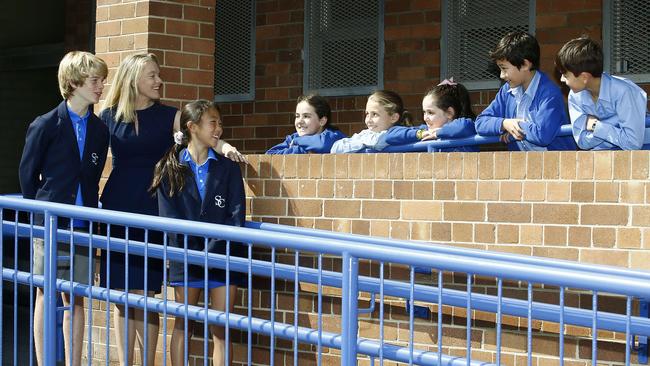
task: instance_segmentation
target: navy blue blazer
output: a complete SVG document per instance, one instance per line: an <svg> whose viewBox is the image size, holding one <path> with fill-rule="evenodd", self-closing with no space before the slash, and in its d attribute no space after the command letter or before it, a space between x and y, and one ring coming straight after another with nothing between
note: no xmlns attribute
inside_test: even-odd
<svg viewBox="0 0 650 366"><path fill-rule="evenodd" d="M98 200L99 182L105 164L109 142L109 136L108 129L100 119L91 112L88 117L83 158L79 159L80 153L72 122L69 116L65 100L49 112L36 118L28 127L25 144L19 168L19 176L22 194L25 198L70 204L75 204L77 192L80 184L83 204L88 207L98 207ZM66 227L68 220L59 219L59 227ZM37 218L37 224L42 224L42 218Z"/></svg>
<svg viewBox="0 0 650 366"><path fill-rule="evenodd" d="M201 199L193 173L188 172L184 187L172 196L169 195L169 184L168 180L163 180L157 191L157 196L160 216L165 217L244 227L246 213L244 188L240 168L238 164L224 157L217 155L216 160L210 160L206 180L205 199ZM178 262L170 262L169 281L184 281L184 272L183 264ZM226 254L226 241L212 238L208 242L208 249L209 253ZM204 279L204 270L202 266L190 265L188 269L188 276L189 280ZM204 251L204 239L190 236L188 240L188 249ZM245 256L246 248L239 243L231 242L230 251L231 256ZM169 245L183 249L184 243L182 235L169 234ZM209 272L209 279L225 282L225 271L212 268ZM233 284L240 282L242 275L231 271L231 280Z"/></svg>

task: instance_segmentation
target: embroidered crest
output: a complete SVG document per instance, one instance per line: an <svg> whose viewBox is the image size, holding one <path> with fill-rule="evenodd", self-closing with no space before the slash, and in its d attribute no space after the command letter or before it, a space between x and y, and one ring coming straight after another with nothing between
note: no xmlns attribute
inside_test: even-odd
<svg viewBox="0 0 650 366"><path fill-rule="evenodd" d="M219 195L216 195L215 198L215 205L220 208L224 208L225 206L225 202L226 200Z"/></svg>
<svg viewBox="0 0 650 366"><path fill-rule="evenodd" d="M98 165L98 163L99 157L97 153L93 152L91 155L91 160L94 165Z"/></svg>

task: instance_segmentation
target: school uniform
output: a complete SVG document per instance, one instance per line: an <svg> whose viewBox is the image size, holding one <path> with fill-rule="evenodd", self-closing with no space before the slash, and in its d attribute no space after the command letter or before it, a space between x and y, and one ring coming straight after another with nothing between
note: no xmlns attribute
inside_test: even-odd
<svg viewBox="0 0 650 366"><path fill-rule="evenodd" d="M243 183L239 165L224 157L218 156L210 149L208 158L203 165L197 166L192 160L188 150L184 149L179 154L179 161L193 172L187 175L184 187L172 196L169 195L169 182L165 179L157 190L157 196L160 216L174 218L243 227L245 222L245 197ZM172 261L169 268L169 280L172 285L184 282L184 263ZM197 285L192 287L203 288L204 268L199 265L188 265L188 281L193 282ZM212 288L225 284L225 270L211 268L208 273ZM210 239L208 243L208 253L226 254L226 244L225 240ZM187 247L194 250L205 251L204 238L189 237ZM244 257L247 249L240 243L230 242L230 255ZM242 284L246 274L237 272L230 272L230 285ZM169 245L180 248L184 247L183 236L171 234Z"/></svg>
<svg viewBox="0 0 650 366"><path fill-rule="evenodd" d="M317 153L329 153L333 143L347 136L340 131L341 130L324 129L320 134L299 136L297 132L287 136L283 142L274 146L267 151L266 154L294 154Z"/></svg>
<svg viewBox="0 0 650 366"><path fill-rule="evenodd" d="M525 137L521 142L510 138L508 145L509 150L520 151L576 150L576 144L570 136L559 137L558 134L562 125L569 123L565 110L564 99L560 89L542 71L536 71L534 76L526 91L520 86L512 89L508 82L500 88L495 98L485 110L477 118L475 123L477 134L485 136L497 136L503 134L502 125L504 119L515 118L524 118L520 125L524 131Z"/></svg>
<svg viewBox="0 0 650 366"><path fill-rule="evenodd" d="M350 137L340 139L333 144L330 153L350 153L359 152L366 149L372 149L376 151L381 151L388 145L385 140L387 131L374 132L368 129L366 129L358 133L356 133Z"/></svg>
<svg viewBox="0 0 650 366"><path fill-rule="evenodd" d="M136 111L138 130L135 124L116 118L116 108L105 109L98 115L108 128L110 136L110 146L113 160L112 169L101 196L101 202L104 209L149 215L159 215L157 200L149 191L152 182L155 165L173 145L173 129L177 108L156 102L147 108ZM164 264L161 258L148 257L145 265L145 257L132 254L127 255L117 251L111 251L110 259L106 250L101 253L106 260L100 260L100 285L114 289L145 290L160 293L163 279ZM145 242L145 230L134 227L128 227L128 240ZM146 237L148 243L162 245L164 240L162 232L154 230L147 230ZM110 234L112 238L126 238L126 227L119 225L111 225ZM127 267L129 276L127 281L126 275Z"/></svg>
<svg viewBox="0 0 650 366"><path fill-rule="evenodd" d="M436 133L438 139L456 139L468 137L476 135L474 124L471 118L457 118L443 125ZM421 141L417 136L418 131L423 130L428 130L428 127L425 123L417 127L394 126L387 131L386 138L386 142L390 145L402 145ZM436 148L434 152L479 152L478 146L457 146L459 147L441 148Z"/></svg>
<svg viewBox="0 0 650 366"><path fill-rule="evenodd" d="M105 164L109 141L109 135L106 126L90 111L84 116L74 116L74 122L65 100L49 112L36 118L28 127L24 148L19 168L19 177L22 193L24 198L69 204L75 204L88 207L98 207L98 184ZM35 253L34 273L42 272L41 253ZM69 219L59 217L58 222L59 228L69 228ZM88 231L88 223L74 220L74 226ZM35 215L35 224L43 225L43 215ZM75 265L75 282L78 278L77 268ZM78 255L85 249L80 247Z"/></svg>
<svg viewBox="0 0 650 366"><path fill-rule="evenodd" d="M602 72L599 94L596 104L592 99L592 95L587 89L576 93L570 91L568 99L570 117L572 124L573 136L579 147L586 150L624 150L649 149L650 145L643 146L646 132L647 93L632 81ZM599 120L593 131L586 130L586 122L589 115L595 116Z"/></svg>
<svg viewBox="0 0 650 366"><path fill-rule="evenodd" d="M98 184L105 164L109 140L108 130L98 117L89 111L85 128L84 144L80 150L77 135L64 100L55 109L35 119L28 127L25 144L19 168L19 176L22 193L24 198L46 201L73 204L80 198L83 206L90 207L98 207ZM66 227L68 221L60 217L58 226Z"/></svg>

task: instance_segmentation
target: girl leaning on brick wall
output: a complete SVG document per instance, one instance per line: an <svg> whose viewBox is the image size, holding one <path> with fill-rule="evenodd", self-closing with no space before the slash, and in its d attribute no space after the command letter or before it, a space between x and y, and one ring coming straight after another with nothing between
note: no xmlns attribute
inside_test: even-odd
<svg viewBox="0 0 650 366"><path fill-rule="evenodd" d="M293 154L316 153L329 153L334 142L342 138L346 137L338 128L333 125L332 121L330 105L324 97L316 94L307 94L299 97L297 101L294 123L296 132L287 136L283 142L274 146L265 153L270 154Z"/></svg>
<svg viewBox="0 0 650 366"><path fill-rule="evenodd" d="M335 142L331 149L331 153L344 153L363 152L367 149L371 149L375 151L381 151L387 146L386 139L387 132L391 129L397 126L411 126L411 116L409 112L405 110L402 98L397 93L387 90L378 90L369 96L367 101L365 113L365 123L367 128L349 138L344 138Z"/></svg>
<svg viewBox="0 0 650 366"><path fill-rule="evenodd" d="M463 85L455 82L452 78L445 80L428 91L422 100L423 118L425 123L418 127L411 127L397 126L390 129L386 135L386 142L390 145L400 145L422 141L441 139L457 139L476 135L473 119L477 118L472 110L469 93ZM479 152L478 146L459 146L448 148L436 149L436 152Z"/></svg>

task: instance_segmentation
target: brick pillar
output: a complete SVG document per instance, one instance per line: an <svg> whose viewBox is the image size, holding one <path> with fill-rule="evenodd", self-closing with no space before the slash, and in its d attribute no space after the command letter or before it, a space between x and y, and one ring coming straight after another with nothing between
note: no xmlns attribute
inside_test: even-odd
<svg viewBox="0 0 650 366"><path fill-rule="evenodd" d="M179 107L181 104L198 98L213 99L214 57L214 32L215 0L155 1L97 0L96 27L96 53L109 64L109 82L120 61L126 56L135 52L151 52L157 55L161 64L161 75L164 81L163 102Z"/></svg>
<svg viewBox="0 0 650 366"><path fill-rule="evenodd" d="M117 68L122 59L132 53L151 52L157 55L160 63L164 89L162 95L163 103L177 107L189 101L199 98L212 100L214 96L213 88L214 70L214 36L215 0L152 1L106 0L97 0L96 19L96 37L95 42L96 54L107 62L109 69L108 85L110 83ZM105 344L106 340L104 304L97 302L93 305L95 322L93 326L94 344L93 362L105 364ZM117 362L117 350L114 345L115 335L111 334L111 347L109 363L113 364ZM159 366L166 355L162 354L162 336L160 335L155 363ZM109 173L111 160L108 159L101 184L102 188ZM135 363L140 362L139 351L135 347ZM84 361L87 357L86 352L87 344L84 344Z"/></svg>

